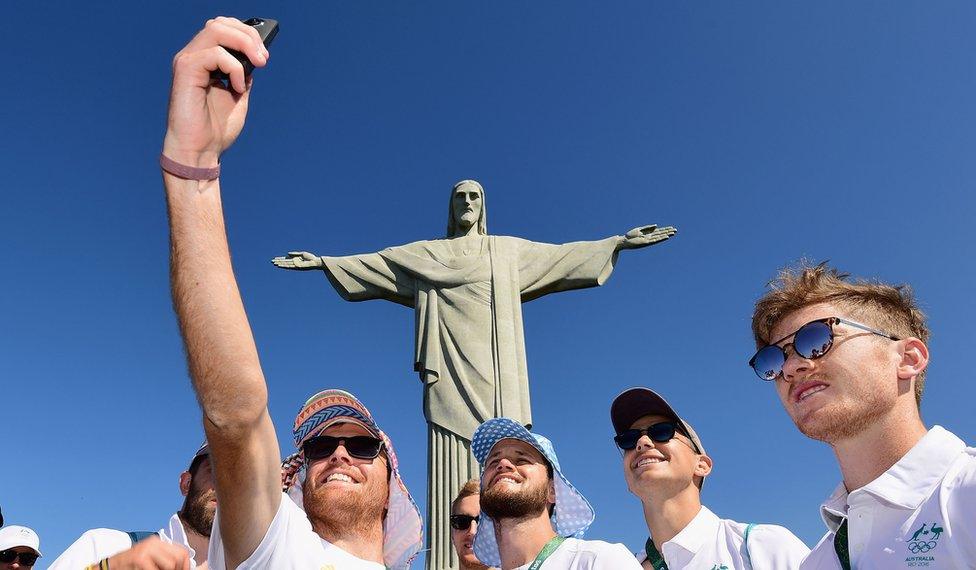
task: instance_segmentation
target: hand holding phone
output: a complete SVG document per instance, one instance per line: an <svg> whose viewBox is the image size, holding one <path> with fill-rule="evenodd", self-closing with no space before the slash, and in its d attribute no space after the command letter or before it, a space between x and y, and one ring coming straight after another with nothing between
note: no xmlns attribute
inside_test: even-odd
<svg viewBox="0 0 976 570"><path fill-rule="evenodd" d="M264 46L268 49L278 32L278 23L276 20L264 18L250 18L243 21L243 23L256 29L261 37ZM246 55L238 51L230 49L225 47L226 50L241 63L244 69L245 77L249 77L254 70L254 66ZM227 74L219 70L215 70L211 74L212 79L228 80L229 78Z"/></svg>

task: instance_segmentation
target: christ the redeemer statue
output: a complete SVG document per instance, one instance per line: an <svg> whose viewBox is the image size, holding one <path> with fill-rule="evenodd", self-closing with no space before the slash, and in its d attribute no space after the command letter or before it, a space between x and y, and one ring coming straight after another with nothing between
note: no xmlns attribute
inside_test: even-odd
<svg viewBox="0 0 976 570"><path fill-rule="evenodd" d="M293 252L272 261L277 267L300 270L323 270L340 297L349 301L384 299L412 308L416 314L415 367L424 386L424 412L428 425L428 569L454 568L458 563L450 541L449 517L450 502L467 479L479 477L478 465L470 451L470 439L478 425L492 417L510 417L528 426L532 424L521 304L550 293L602 285L612 272L619 250L643 247L664 241L677 233L674 227L647 226L601 240L555 245L487 234L485 192L477 181L467 180L455 184L451 195L446 238L416 242L373 253L339 257L318 256L305 252Z"/></svg>

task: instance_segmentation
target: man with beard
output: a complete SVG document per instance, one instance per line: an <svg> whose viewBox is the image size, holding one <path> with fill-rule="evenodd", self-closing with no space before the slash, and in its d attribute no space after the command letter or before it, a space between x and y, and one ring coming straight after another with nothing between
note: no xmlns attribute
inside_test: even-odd
<svg viewBox="0 0 976 570"><path fill-rule="evenodd" d="M622 451L624 474L629 490L640 498L649 534L644 550L637 558L645 569L679 568L796 569L810 550L796 537L782 526L746 524L718 517L701 503L700 495L704 479L711 473L713 461L705 452L699 436L659 394L647 388L630 388L617 396L611 406L610 414L615 433L614 441Z"/></svg>
<svg viewBox="0 0 976 570"><path fill-rule="evenodd" d="M271 525L258 547L238 568L314 568L364 570L405 569L420 550L422 542L422 524L419 511L402 482L393 446L362 403L347 391L325 390L310 398L296 417L293 437L299 450L282 463L282 499ZM222 538L219 513L211 548L211 569L230 567L224 561L227 550Z"/></svg>
<svg viewBox="0 0 976 570"><path fill-rule="evenodd" d="M460 570L489 570L489 568L478 560L473 551L473 542L476 535L480 513L480 482L476 479L471 479L462 486L456 498L452 501L450 513L451 540L460 563Z"/></svg>
<svg viewBox="0 0 976 570"><path fill-rule="evenodd" d="M84 533L53 562L48 570L76 570L102 562L117 568L124 568L125 562L148 556L154 559L169 561L189 560L191 569L207 570L208 549L216 505L216 497L208 447L205 443L194 455L187 470L181 473L179 483L181 493L185 498L181 509L171 517L167 525L155 533L126 532L104 528L90 530Z"/></svg>
<svg viewBox="0 0 976 570"><path fill-rule="evenodd" d="M215 518L209 558L211 568L317 568L367 569L406 568L419 550L422 531L420 515L400 479L394 450L363 405L346 392L322 392L308 401L297 418L294 433L299 452L286 463L284 495L278 440L268 408L267 386L233 271L224 225L218 164L221 153L233 143L244 126L252 78L246 78L242 64L227 50L236 50L260 69L270 57L256 29L235 19L221 17L211 20L174 58L168 124L160 160L169 211L172 295L186 349L191 379L203 412L204 426L214 462L219 509ZM226 85L210 75L218 69L230 77Z"/></svg>
<svg viewBox="0 0 976 570"><path fill-rule="evenodd" d="M755 307L752 324L757 350L749 363L761 380L772 381L788 414L803 434L829 444L836 455L843 481L819 509L829 531L803 563L803 568L901 568L920 565L929 568L976 568L976 451L941 426L926 429L919 412L929 354L926 321L908 287L851 279L822 263L784 269Z"/></svg>
<svg viewBox="0 0 976 570"><path fill-rule="evenodd" d="M474 433L472 449L483 470L481 480L481 512L473 548L478 559L487 564L500 567L504 570L526 569L611 570L639 570L640 566L625 546L598 541L585 541L578 538L593 522L595 515L589 503L562 473L551 442L543 436L529 432L524 426L509 418L495 418L484 422Z"/></svg>

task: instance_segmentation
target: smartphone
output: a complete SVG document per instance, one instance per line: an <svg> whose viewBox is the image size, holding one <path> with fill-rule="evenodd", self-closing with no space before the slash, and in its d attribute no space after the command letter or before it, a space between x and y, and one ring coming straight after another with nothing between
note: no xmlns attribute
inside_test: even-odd
<svg viewBox="0 0 976 570"><path fill-rule="evenodd" d="M250 18L242 22L245 24L254 27L259 33L265 47L268 48L278 33L278 23L276 20L264 18ZM253 65L250 61L247 56L235 50L224 48L243 65L245 77L250 76L254 69ZM227 81L229 78L227 74L219 70L211 72L211 78Z"/></svg>

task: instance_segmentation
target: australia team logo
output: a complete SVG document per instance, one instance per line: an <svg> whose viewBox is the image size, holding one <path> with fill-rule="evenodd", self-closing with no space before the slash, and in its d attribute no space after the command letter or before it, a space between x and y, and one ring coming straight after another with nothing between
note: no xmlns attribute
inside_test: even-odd
<svg viewBox="0 0 976 570"><path fill-rule="evenodd" d="M944 530L938 523L923 523L908 539L908 550L913 554L922 554L927 553L937 547L939 540Z"/></svg>

